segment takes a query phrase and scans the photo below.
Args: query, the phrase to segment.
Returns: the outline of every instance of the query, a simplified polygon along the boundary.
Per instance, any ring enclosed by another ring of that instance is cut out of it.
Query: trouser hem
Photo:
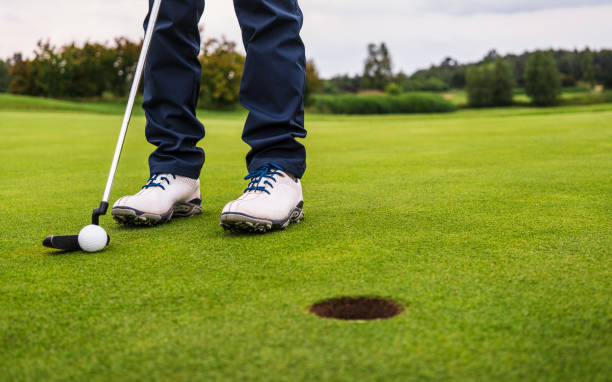
[[[299,164],[285,159],[271,158],[257,158],[259,159],[254,159],[248,164],[247,168],[249,172],[252,172],[263,166],[268,164],[273,163],[279,166],[293,175],[299,179],[304,175],[306,168],[306,163],[301,163]]]
[[[153,176],[155,174],[161,174],[168,173],[180,176],[188,177],[194,179],[198,179],[201,172],[201,168],[197,169],[195,168],[184,167],[180,167],[165,165],[157,165],[159,166],[154,166],[150,168],[150,176]]]

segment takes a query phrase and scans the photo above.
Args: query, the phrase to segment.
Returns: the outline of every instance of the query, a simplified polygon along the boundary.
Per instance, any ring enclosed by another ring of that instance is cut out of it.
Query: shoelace
[[[145,185],[143,185],[141,189],[149,188],[154,187],[159,187],[163,189],[161,190],[165,190],[165,188],[161,183],[161,181],[165,181],[169,186],[170,182],[170,181],[167,177],[163,176],[159,179],[159,183],[156,183],[157,178],[160,174],[153,174],[147,181]],[[174,178],[172,179],[176,179],[176,176],[173,174],[169,174]]]
[[[284,170],[281,167],[273,163],[269,163],[250,173],[244,178],[245,180],[249,179],[250,181],[248,187],[244,191],[244,193],[254,191],[261,191],[270,194],[270,192],[266,189],[266,185],[270,187],[270,188],[274,188],[273,184],[267,179],[271,179],[273,182],[277,182],[274,176],[279,175],[283,175],[276,170]]]

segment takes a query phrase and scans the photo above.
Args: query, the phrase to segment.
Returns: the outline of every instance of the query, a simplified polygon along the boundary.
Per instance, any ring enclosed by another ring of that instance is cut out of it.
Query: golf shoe
[[[201,213],[201,200],[199,179],[195,179],[169,174],[157,174],[150,177],[147,182],[137,194],[122,197],[115,202],[111,211],[112,216],[118,223],[128,225],[155,225],[167,222],[174,217],[186,217]]]
[[[303,199],[300,181],[277,165],[268,164],[251,173],[244,178],[250,181],[242,196],[226,204],[221,213],[220,224],[224,229],[232,231],[265,232],[270,230],[286,228],[289,224],[298,222],[303,219]]]

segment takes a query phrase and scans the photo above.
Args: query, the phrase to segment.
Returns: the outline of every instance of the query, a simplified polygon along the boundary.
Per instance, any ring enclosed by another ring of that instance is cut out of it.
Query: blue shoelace
[[[159,179],[159,183],[156,183],[158,175],[160,174],[154,174],[154,175],[150,177],[147,181],[145,185],[143,185],[141,189],[149,188],[154,187],[159,187],[163,189],[161,190],[165,190],[165,188],[161,183],[161,181],[166,181],[167,185],[171,184],[170,183],[169,179],[167,177],[163,176]],[[176,176],[173,174],[169,174],[174,178],[172,179],[176,179]]]
[[[245,193],[251,191],[261,191],[270,194],[270,192],[266,189],[266,185],[273,189],[274,185],[267,179],[273,180],[271,181],[276,182],[274,176],[282,174],[277,170],[284,170],[281,167],[273,163],[269,163],[250,173],[243,179],[250,180],[248,187],[244,191]]]

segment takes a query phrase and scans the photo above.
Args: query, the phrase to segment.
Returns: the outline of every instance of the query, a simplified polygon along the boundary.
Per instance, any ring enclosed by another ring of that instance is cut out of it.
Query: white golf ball
[[[86,225],[79,233],[78,236],[78,241],[79,245],[84,251],[89,252],[96,252],[102,250],[106,246],[108,239],[107,234],[103,228],[97,225]]]

